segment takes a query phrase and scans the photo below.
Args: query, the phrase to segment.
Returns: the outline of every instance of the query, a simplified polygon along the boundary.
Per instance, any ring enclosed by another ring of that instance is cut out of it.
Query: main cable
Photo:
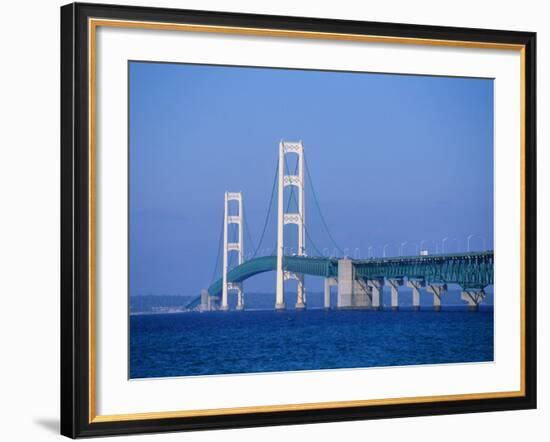
[[[251,249],[255,251],[256,247],[252,238],[249,226],[248,225],[245,207],[244,204],[244,200],[242,204],[243,206],[243,214],[241,214],[241,220],[245,219],[244,220],[244,229],[245,233],[247,236],[247,240],[249,240],[251,245]],[[244,249],[243,252],[243,258],[245,258],[244,255]]]
[[[329,229],[320,207],[316,194],[310,172],[307,160],[304,154],[304,160],[306,168],[306,172],[311,186],[312,192],[317,209],[322,222],[326,232],[336,249],[343,255],[345,254],[342,249],[338,245],[334,239]]]
[[[279,163],[279,158],[277,160],[271,193],[269,204],[261,234],[260,239],[254,252],[252,259],[255,258],[260,248],[264,238],[269,220],[272,205],[277,186],[276,187],[277,182]]]
[[[220,235],[218,243],[218,251],[217,251],[215,264],[211,279],[211,284],[213,283],[216,277],[220,258],[223,240],[224,219],[224,217],[222,217],[222,221],[220,231]]]

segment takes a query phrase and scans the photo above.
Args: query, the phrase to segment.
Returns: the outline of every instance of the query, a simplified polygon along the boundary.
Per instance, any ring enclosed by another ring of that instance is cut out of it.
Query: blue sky
[[[279,140],[303,140],[312,181],[306,189],[307,231],[320,251],[334,248],[317,214],[311,192],[312,183],[327,223],[337,244],[351,254],[366,258],[369,252],[381,255],[384,244],[388,255],[398,255],[405,240],[404,254],[415,254],[420,241],[433,253],[444,237],[458,238],[462,250],[466,249],[466,237],[473,234],[470,248],[480,250],[484,238],[487,248],[492,248],[493,228],[493,80],[416,76],[130,62],[130,163],[130,294],[195,294],[210,284],[218,246],[225,191],[243,191],[247,221],[253,241],[258,242],[272,189]],[[271,272],[246,281],[246,290],[273,291],[275,276]],[[275,221],[276,211],[272,211],[262,248],[272,247],[275,241]],[[307,283],[311,290],[321,290],[322,282],[310,277]],[[458,241],[448,239],[446,249],[454,252]],[[287,240],[294,241],[294,232],[288,231]]]

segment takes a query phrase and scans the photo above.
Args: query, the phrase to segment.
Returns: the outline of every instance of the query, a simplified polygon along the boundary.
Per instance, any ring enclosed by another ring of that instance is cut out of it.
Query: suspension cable
[[[304,221],[302,215],[298,209],[297,213],[301,220],[304,228],[304,231],[309,242],[313,247],[313,248],[320,257],[322,254],[309,234],[307,226]],[[290,207],[291,202],[293,199],[298,208],[298,203],[296,195],[295,196],[294,186],[291,186],[289,198],[287,205],[286,212],[287,214]],[[285,158],[285,168],[287,173],[289,173],[290,169],[286,160],[286,155]],[[298,174],[297,173],[298,167],[298,161],[295,165],[294,175]],[[305,155],[303,158],[305,159]]]
[[[304,160],[306,168],[306,172],[308,176],[308,180],[311,186],[312,192],[317,209],[323,225],[330,239],[337,250],[344,256],[344,252],[338,245],[331,234],[325,219],[322,213],[315,191],[308,164],[308,163],[306,158],[304,154]]]
[[[278,243],[277,234],[274,241],[274,244],[271,250],[271,255],[269,256],[274,256],[278,253],[277,249]],[[285,162],[284,169],[285,167],[285,172],[289,172],[289,169],[288,164],[286,160],[286,156],[283,156]],[[294,191],[294,186],[291,186],[290,193],[290,197],[294,196],[293,195]],[[274,190],[275,188],[276,180],[278,176],[278,173],[276,169],[274,184]],[[288,212],[290,205],[290,199],[289,197],[289,201],[287,205],[286,212]],[[298,164],[295,165],[295,170],[294,175],[295,173],[296,175],[297,171]],[[279,163],[277,161],[277,170],[278,168]],[[277,188],[277,192],[278,194],[278,190]]]
[[[307,226],[303,219],[302,215],[300,212],[296,212],[302,222],[303,228],[304,226],[304,231],[308,240],[311,244],[318,255],[318,256],[322,256],[322,254],[309,234]],[[292,197],[297,205],[298,203],[294,194],[291,194],[291,199]]]
[[[276,187],[278,175],[279,159],[277,159],[274,176],[270,199],[264,223],[262,230],[261,236],[253,255],[252,258],[255,258],[260,248],[264,238],[269,220],[269,218],[271,211],[272,204],[274,199],[274,195],[276,191],[277,185]]]
[[[247,236],[247,241],[250,241],[251,247],[252,245],[251,249],[255,251],[256,247],[252,238],[249,226],[247,220],[246,212],[244,204],[244,200],[243,202],[243,214],[241,214],[241,219],[244,219],[244,229],[245,233]],[[243,259],[244,257],[244,252],[243,254]]]
[[[216,277],[219,263],[220,259],[221,252],[223,240],[223,238],[224,218],[222,216],[222,221],[220,230],[220,234],[218,244],[218,249],[217,251],[215,264],[211,279],[211,284],[213,283]]]

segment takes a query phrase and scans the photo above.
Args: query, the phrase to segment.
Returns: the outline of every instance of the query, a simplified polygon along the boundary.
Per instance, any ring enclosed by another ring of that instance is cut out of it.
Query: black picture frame
[[[536,408],[536,102],[536,33],[524,32],[307,18],[158,8],[72,3],[61,8],[61,433],[70,438],[139,433],[231,428],[415,416]],[[90,226],[89,200],[90,196],[89,175],[89,77],[89,35],[88,18],[110,19],[167,23],[179,23],[263,29],[276,29],[322,33],[334,33],[519,45],[524,46],[524,224],[524,339],[524,396],[460,400],[281,411],[189,417],[173,417],[97,422],[90,419],[90,306],[89,302],[90,254],[89,230]]]

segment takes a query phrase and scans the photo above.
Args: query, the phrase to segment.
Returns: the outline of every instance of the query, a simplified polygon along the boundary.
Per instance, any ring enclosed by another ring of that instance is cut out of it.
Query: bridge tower
[[[222,291],[221,310],[225,311],[229,310],[228,297],[228,290],[237,290],[237,310],[244,310],[244,298],[242,283],[233,283],[228,281],[228,269],[229,253],[235,250],[238,254],[238,265],[242,264],[244,260],[243,215],[243,201],[241,192],[225,192],[224,201],[223,252],[222,283]],[[235,242],[229,242],[229,225],[236,224],[238,227],[238,240]],[[238,214],[230,214],[229,205],[230,201],[237,201],[238,207]]]
[[[284,225],[289,224],[295,224],[298,228],[298,235],[297,256],[305,256],[305,204],[304,189],[305,185],[304,176],[304,149],[301,141],[293,142],[281,141],[279,145],[278,196],[277,252],[276,299],[275,310],[285,310],[284,293],[284,281],[290,279],[296,280],[298,284],[297,289],[297,299],[296,308],[301,309],[305,308],[306,301],[305,296],[304,275],[290,272],[284,271],[283,261],[284,253]],[[288,186],[295,186],[297,189],[298,197],[297,212],[291,213],[285,213],[284,202],[284,188]],[[285,175],[285,156],[290,153],[297,154],[298,158],[298,162],[297,175]]]

